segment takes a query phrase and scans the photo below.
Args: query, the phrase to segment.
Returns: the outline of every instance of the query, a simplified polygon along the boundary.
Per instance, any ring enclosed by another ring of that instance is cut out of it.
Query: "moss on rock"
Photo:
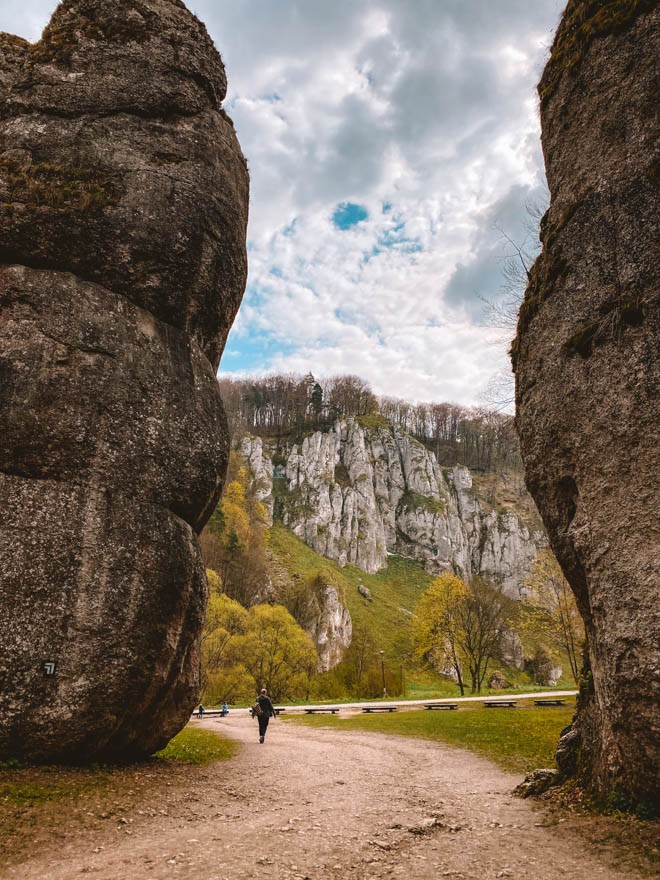
[[[656,0],[593,0],[569,0],[563,18],[552,45],[551,54],[538,87],[542,107],[545,107],[555,92],[564,74],[569,74],[579,66],[593,40],[614,33],[619,33],[631,26],[639,15],[656,7]]]
[[[71,165],[65,166],[47,163],[37,163],[25,164],[5,156],[0,156],[0,186],[6,182],[11,193],[13,203],[20,203],[33,207],[48,207],[56,209],[86,211],[118,204],[123,190],[119,173],[104,172],[97,168],[88,168]]]

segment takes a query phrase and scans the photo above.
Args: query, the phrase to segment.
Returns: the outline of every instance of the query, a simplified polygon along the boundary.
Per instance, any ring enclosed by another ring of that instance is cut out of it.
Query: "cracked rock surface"
[[[37,45],[0,33],[0,616],[3,622],[0,658],[0,754],[43,760],[85,760],[134,756],[158,749],[184,724],[198,695],[199,639],[207,588],[196,537],[216,504],[226,472],[229,436],[214,373],[245,286],[248,176],[233,126],[220,106],[227,90],[223,64],[203,25],[177,0],[67,0],[59,5]]]

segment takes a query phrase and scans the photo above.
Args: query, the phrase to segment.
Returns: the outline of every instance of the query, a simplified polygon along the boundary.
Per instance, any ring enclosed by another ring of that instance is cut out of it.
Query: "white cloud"
[[[490,333],[481,326],[479,295],[498,296],[501,247],[492,227],[496,220],[517,235],[521,228],[526,195],[537,191],[543,179],[534,88],[563,3],[559,0],[349,0],[190,0],[189,6],[204,20],[222,53],[229,75],[228,109],[233,118],[251,170],[250,283],[222,368],[230,369],[246,340],[270,338],[272,344],[252,354],[251,368],[330,374],[345,371],[362,375],[378,392],[418,399],[449,399],[473,404],[492,373],[506,364],[504,352],[489,345]],[[54,5],[43,0],[6,0],[0,11],[0,27],[34,38]],[[366,207],[368,219],[346,230],[337,229],[331,219],[336,206],[347,201]]]

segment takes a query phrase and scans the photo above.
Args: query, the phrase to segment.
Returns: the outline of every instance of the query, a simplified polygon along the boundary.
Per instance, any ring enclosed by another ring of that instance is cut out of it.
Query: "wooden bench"
[[[534,701],[535,705],[540,706],[564,706],[566,703],[566,699],[557,698],[555,699],[535,699]]]
[[[223,714],[221,710],[213,710],[209,709],[209,710],[205,709],[203,713],[200,714],[198,710],[193,711],[193,717],[198,718],[203,718],[209,716],[222,716]]]
[[[489,707],[515,708],[517,704],[517,700],[493,700],[489,701],[484,701],[484,706],[488,708]]]
[[[323,707],[319,708],[306,708],[305,711],[306,714],[327,713],[335,714],[340,711],[340,707]]]
[[[275,713],[275,714],[279,716],[281,713],[286,711],[286,707],[274,707]]]
[[[397,711],[398,707],[396,706],[372,706],[368,707],[362,707],[362,713],[381,712],[393,712]]]
[[[457,703],[441,702],[437,702],[435,703],[429,703],[424,705],[424,708],[430,710],[438,709],[441,710],[456,710],[458,707]]]

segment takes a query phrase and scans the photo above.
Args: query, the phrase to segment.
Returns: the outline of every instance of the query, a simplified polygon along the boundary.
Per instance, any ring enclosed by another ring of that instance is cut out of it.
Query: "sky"
[[[353,373],[368,381],[376,393],[418,401],[450,401],[468,406],[481,404],[493,375],[508,371],[507,336],[491,328],[484,300],[497,303],[504,295],[502,267],[511,249],[501,232],[520,243],[528,236],[526,205],[546,198],[535,87],[566,0],[189,0],[188,5],[205,23],[225,62],[229,84],[225,108],[233,119],[251,174],[248,287],[222,359],[220,374],[251,375],[273,372],[313,373],[317,377]],[[55,0],[0,0],[0,28],[36,41],[56,4]]]

